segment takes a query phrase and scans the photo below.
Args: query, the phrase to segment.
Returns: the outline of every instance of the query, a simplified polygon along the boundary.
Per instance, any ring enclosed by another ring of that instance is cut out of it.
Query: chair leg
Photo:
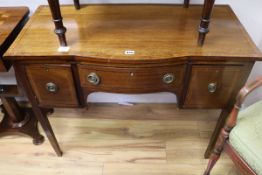
[[[208,165],[203,175],[210,175],[210,173],[212,169],[215,165],[218,160],[219,159],[222,152],[227,139],[228,139],[229,135],[229,131],[225,125],[225,128],[221,129],[221,132],[220,133],[213,152],[211,156],[210,157]]]
[[[75,9],[79,10],[80,8],[80,4],[79,0],[74,0],[74,3]]]
[[[184,8],[188,8],[189,6],[190,0],[184,0]]]
[[[213,153],[210,157],[208,165],[203,175],[210,175],[210,173],[213,168],[220,157],[220,154],[217,154]]]

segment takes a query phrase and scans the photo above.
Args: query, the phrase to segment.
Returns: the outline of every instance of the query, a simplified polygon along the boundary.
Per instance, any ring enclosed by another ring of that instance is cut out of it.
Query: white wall
[[[254,0],[250,1],[244,0],[230,0],[230,4],[236,14],[239,18],[241,22],[244,26],[251,37],[255,43],[259,48],[262,52],[262,1],[260,0]],[[257,62],[254,67],[249,77],[248,82],[249,82],[253,80],[257,77],[262,75],[262,62]],[[260,99],[262,100],[262,88],[260,88],[257,90],[248,97],[245,103],[248,105]]]
[[[233,9],[257,46],[262,50],[262,0],[254,0],[250,1],[246,0],[217,0],[215,4],[230,4]],[[90,95],[88,100],[94,102],[164,102],[168,103],[177,101],[174,95],[167,93],[161,93],[141,95],[122,95],[116,94],[98,93]],[[184,1],[182,0],[121,0],[79,0],[83,3],[181,3]],[[36,9],[38,5],[43,4],[47,4],[47,0],[10,0],[8,1],[4,0],[0,0],[0,6],[28,6],[32,12]],[[8,72],[10,73],[0,74],[0,83],[8,83],[12,84],[15,83],[14,75],[13,71]],[[248,81],[250,81],[262,74],[262,63],[256,63]],[[247,101],[247,105],[258,99],[262,99],[262,91],[256,91]],[[60,0],[60,4],[72,4],[73,0]],[[203,0],[191,0],[191,3],[203,3]]]

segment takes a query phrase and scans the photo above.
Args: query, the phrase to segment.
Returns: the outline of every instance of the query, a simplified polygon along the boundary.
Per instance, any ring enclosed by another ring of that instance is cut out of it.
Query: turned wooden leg
[[[1,98],[1,99],[4,109],[5,112],[8,113],[10,120],[15,123],[15,122],[19,122],[23,121],[24,117],[23,118],[24,113],[23,112],[19,107],[14,97],[6,97],[4,98],[5,97]]]
[[[26,76],[26,72],[24,66],[19,64],[14,64],[14,67],[17,80],[20,87],[22,87],[26,94],[32,106],[32,109],[34,113],[41,125],[48,139],[51,144],[57,155],[58,156],[62,156],[62,152],[55,136],[49,121],[44,111],[38,105],[37,100],[29,83]]]
[[[54,24],[55,24],[55,29],[54,31],[58,36],[60,44],[60,46],[67,46],[67,43],[65,35],[66,29],[63,24],[60,8],[59,0],[48,0],[49,5],[51,12]]]
[[[74,0],[74,5],[77,10],[80,9],[80,4],[79,0]]]
[[[228,130],[226,125],[225,128],[222,129],[216,142],[214,150],[211,156],[210,157],[208,165],[204,173],[204,175],[210,175],[210,173],[212,169],[215,165],[218,160],[219,159],[222,152],[227,139],[229,138],[229,134],[230,130],[229,128]]]
[[[209,28],[207,27],[209,27],[210,19],[211,15],[215,0],[205,0],[203,9],[202,14],[202,18],[200,23],[199,30],[198,45],[201,46],[204,44],[206,34],[209,32]]]
[[[210,173],[212,169],[213,168],[220,157],[221,154],[223,150],[227,140],[228,140],[230,132],[235,125],[236,123],[238,112],[240,108],[239,105],[235,105],[228,118],[226,123],[223,128],[222,128],[220,132],[217,140],[212,154],[210,157],[210,159],[207,167],[204,173],[204,175],[210,175]],[[239,99],[241,100],[241,96]]]
[[[224,109],[225,110],[222,110],[218,120],[215,128],[210,139],[209,144],[207,148],[204,156],[205,158],[209,158],[213,150],[219,135],[221,130],[222,129],[229,114],[228,110]]]
[[[190,0],[184,0],[184,8],[188,8],[189,6]]]
[[[44,142],[44,138],[39,132],[37,124],[37,121],[35,117],[32,113],[30,109],[31,108],[21,108],[17,103],[14,97],[1,97],[1,100],[3,104],[2,107],[2,112],[4,113],[4,117],[0,124],[0,134],[1,136],[13,134],[23,134],[29,136],[33,138],[33,143],[36,145],[42,144]]]
[[[217,161],[220,157],[221,156],[213,153],[210,157],[207,167],[203,175],[210,175],[211,172]]]

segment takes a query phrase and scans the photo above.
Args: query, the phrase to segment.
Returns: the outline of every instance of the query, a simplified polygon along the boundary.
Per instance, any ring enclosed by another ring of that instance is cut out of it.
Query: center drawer
[[[184,78],[185,70],[185,65],[178,65],[150,67],[140,67],[136,68],[132,67],[123,68],[117,67],[110,67],[95,65],[78,65],[78,69],[80,78],[81,86],[85,88],[90,92],[97,91],[109,92],[126,93],[143,93],[156,92],[167,91],[177,93],[179,93],[182,88]]]

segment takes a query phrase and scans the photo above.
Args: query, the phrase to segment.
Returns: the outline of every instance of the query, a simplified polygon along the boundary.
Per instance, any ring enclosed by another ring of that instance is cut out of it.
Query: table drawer
[[[26,72],[30,83],[38,101],[40,106],[61,107],[74,107],[78,105],[78,102],[75,88],[71,69],[70,65],[40,65],[32,65],[26,66]]]
[[[184,107],[189,108],[222,108],[226,107],[228,102],[229,102],[230,98],[234,98],[233,95],[235,95],[239,89],[237,88],[241,78],[244,78],[242,74],[241,75],[242,66],[221,66],[209,65],[211,66],[205,65],[196,65],[192,67],[191,76],[189,83],[189,86],[185,102]]]
[[[177,92],[181,90],[184,78],[185,70],[185,65],[162,66],[156,67],[144,67],[132,68],[134,67],[126,68],[108,67],[88,65],[78,65],[78,69],[80,77],[81,86],[90,91],[105,91],[109,92],[130,93],[140,93],[159,92],[164,91]]]

